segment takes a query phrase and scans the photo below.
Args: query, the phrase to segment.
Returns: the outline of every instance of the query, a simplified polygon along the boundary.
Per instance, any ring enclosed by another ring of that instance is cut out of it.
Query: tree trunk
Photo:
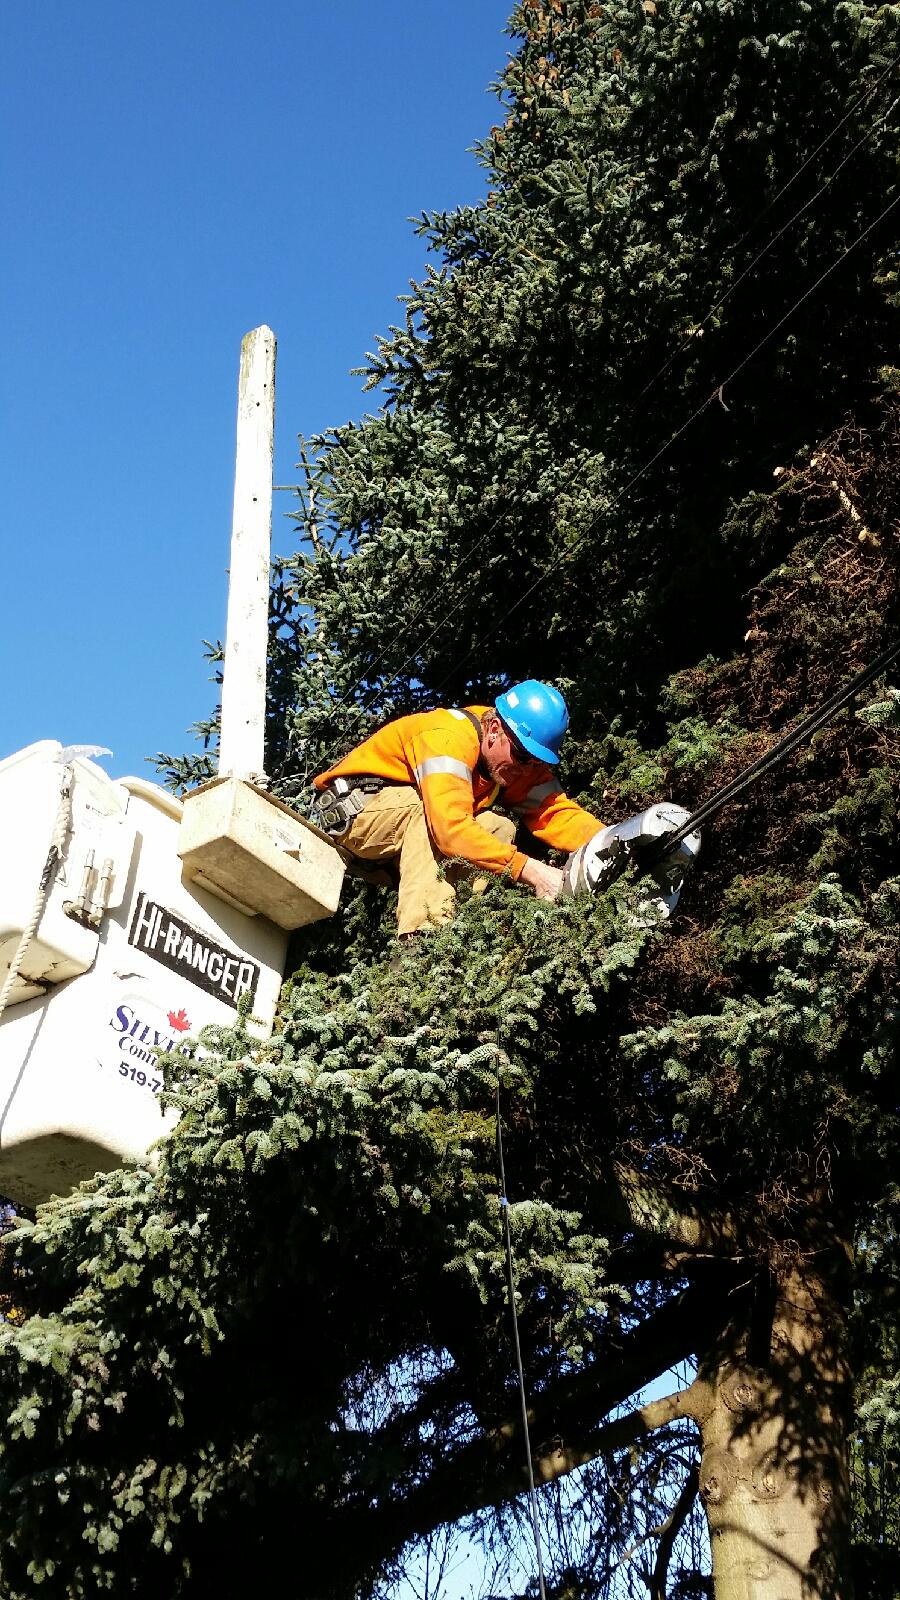
[[[842,1350],[843,1318],[840,1304],[823,1278],[800,1263],[768,1293],[759,1327],[735,1339],[731,1351],[720,1350],[699,1376],[707,1383],[700,1485],[710,1528],[715,1600],[851,1600],[846,1565],[849,1502],[846,1448],[848,1377]]]

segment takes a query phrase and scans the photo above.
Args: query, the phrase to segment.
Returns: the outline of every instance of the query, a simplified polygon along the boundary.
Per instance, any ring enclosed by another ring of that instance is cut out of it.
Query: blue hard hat
[[[497,697],[495,704],[499,717],[529,754],[551,765],[558,764],[560,748],[569,722],[568,712],[563,696],[553,687],[537,680],[527,680],[514,686]]]

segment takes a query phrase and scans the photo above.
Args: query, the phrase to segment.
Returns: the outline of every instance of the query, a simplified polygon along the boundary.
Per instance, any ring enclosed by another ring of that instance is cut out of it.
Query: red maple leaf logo
[[[175,1031],[187,1031],[190,1027],[190,1022],[187,1016],[186,1012],[183,1008],[176,1012],[169,1011],[167,1014],[169,1024]]]

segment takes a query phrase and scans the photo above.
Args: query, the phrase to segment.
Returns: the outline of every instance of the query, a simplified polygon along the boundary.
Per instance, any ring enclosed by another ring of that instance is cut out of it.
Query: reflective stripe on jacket
[[[384,777],[392,783],[415,786],[422,799],[431,838],[441,855],[462,858],[485,870],[518,878],[528,857],[495,839],[474,823],[474,816],[496,802],[519,818],[536,837],[557,849],[572,851],[590,839],[604,824],[564,795],[551,767],[541,762],[527,765],[503,788],[482,775],[478,767],[480,742],[477,731],[461,710],[438,709],[393,720],[358,746],[331,769],[313,780],[319,791],[338,775],[370,774]],[[474,705],[466,709],[481,717],[491,708]]]

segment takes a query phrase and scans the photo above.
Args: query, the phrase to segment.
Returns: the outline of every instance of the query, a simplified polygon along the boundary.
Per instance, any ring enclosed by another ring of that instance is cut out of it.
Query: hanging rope
[[[536,1556],[537,1574],[540,1600],[546,1600],[546,1594],[536,1492],[529,1430],[527,1396],[524,1377],[516,1302],[515,1270],[511,1241],[502,1130],[500,1068],[500,1032],[497,1028],[498,1066],[496,1089],[496,1140],[498,1157],[500,1192],[499,1198],[505,1250],[507,1281],[521,1412],[522,1427],[525,1446],[531,1517]]]
[[[59,799],[50,846],[36,891],[31,911],[0,992],[0,1019],[7,1006],[20,972],[20,968],[35,935],[42,916],[51,880],[62,856],[71,814],[71,791],[73,772],[72,766],[66,766],[62,774]]]

